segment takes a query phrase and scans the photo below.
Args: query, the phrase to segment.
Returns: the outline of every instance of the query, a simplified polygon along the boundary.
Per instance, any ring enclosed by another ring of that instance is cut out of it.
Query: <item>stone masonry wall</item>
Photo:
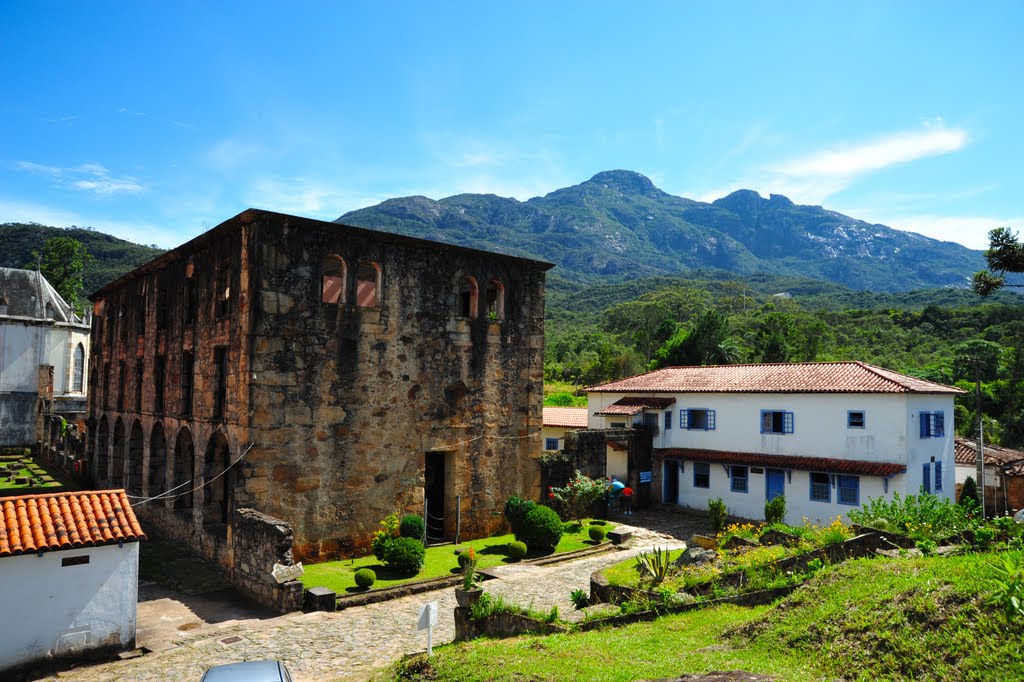
[[[251,440],[258,443],[246,459],[238,501],[289,521],[294,526],[296,559],[306,561],[348,556],[366,551],[380,519],[393,511],[422,512],[428,452],[443,460],[447,536],[454,536],[456,496],[461,496],[462,537],[486,535],[501,526],[504,501],[511,495],[538,490],[542,418],[544,265],[520,259],[269,213],[254,226],[254,282]],[[322,261],[331,255],[342,258],[345,266],[345,299],[340,303],[322,302]],[[361,263],[380,270],[379,302],[372,306],[356,306],[357,272]],[[463,316],[458,293],[467,276],[479,284],[476,315]],[[504,290],[504,312],[491,319],[486,313],[488,284],[494,279]]]
[[[271,572],[275,564],[292,565],[292,534],[290,526],[285,522],[250,509],[238,509],[233,516],[233,561],[227,577],[238,588],[264,606],[285,613],[301,609],[303,596],[303,587],[301,581],[291,581],[280,584],[272,577]]]

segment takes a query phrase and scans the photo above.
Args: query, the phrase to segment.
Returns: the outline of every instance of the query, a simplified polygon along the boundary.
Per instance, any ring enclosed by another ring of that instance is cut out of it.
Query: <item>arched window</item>
[[[346,283],[346,263],[339,255],[329,255],[321,260],[321,301],[325,303],[340,304],[345,303]]]
[[[492,320],[500,320],[504,319],[505,309],[505,289],[502,283],[496,279],[491,279],[488,283],[486,292],[487,312],[488,318]]]
[[[85,360],[84,355],[84,346],[80,342],[74,350],[73,363],[72,392],[77,393],[83,393],[84,364]]]
[[[478,286],[476,280],[470,276],[466,276],[461,279],[457,304],[457,315],[460,317],[472,318],[477,316],[478,312]]]
[[[356,272],[356,306],[369,308],[380,307],[381,271],[380,265],[374,262],[362,262]]]

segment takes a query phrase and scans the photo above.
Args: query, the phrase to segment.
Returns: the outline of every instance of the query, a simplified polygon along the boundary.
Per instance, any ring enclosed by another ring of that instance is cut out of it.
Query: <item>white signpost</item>
[[[427,652],[428,656],[432,656],[432,628],[437,625],[438,619],[438,602],[427,602],[420,607],[418,619],[418,630],[427,630]]]

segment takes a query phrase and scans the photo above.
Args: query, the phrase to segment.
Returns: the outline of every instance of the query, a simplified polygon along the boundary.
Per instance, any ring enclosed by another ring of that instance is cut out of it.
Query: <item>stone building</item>
[[[454,536],[459,506],[462,536],[484,535],[498,528],[506,497],[538,490],[541,423],[545,263],[251,208],[94,293],[93,364],[90,386],[90,470],[97,483],[126,488],[144,522],[183,541],[224,566],[232,566],[234,511],[249,507],[293,526],[295,560],[320,561],[364,552],[380,518],[393,511],[422,511],[426,497],[431,514],[443,518],[434,532]]]
[[[59,422],[73,423],[85,416],[87,376],[89,367],[90,325],[89,313],[79,317],[38,271],[0,267],[0,447],[50,446],[50,440],[60,438]]]

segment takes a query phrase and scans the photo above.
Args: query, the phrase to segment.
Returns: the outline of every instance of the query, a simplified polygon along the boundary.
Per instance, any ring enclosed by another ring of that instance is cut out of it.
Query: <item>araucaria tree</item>
[[[68,304],[79,314],[82,310],[81,297],[83,286],[83,274],[87,265],[95,259],[78,240],[68,237],[54,237],[46,241],[41,252],[35,251],[31,252],[36,262],[27,263],[24,268],[33,269],[38,266],[41,273]]]
[[[1007,285],[1005,278],[1006,273],[1024,273],[1024,245],[1018,242],[1018,234],[1005,226],[989,231],[990,247],[984,254],[990,270],[979,271],[973,275],[972,282],[974,291],[980,295],[985,296]],[[1008,286],[1024,286],[1016,283]]]

